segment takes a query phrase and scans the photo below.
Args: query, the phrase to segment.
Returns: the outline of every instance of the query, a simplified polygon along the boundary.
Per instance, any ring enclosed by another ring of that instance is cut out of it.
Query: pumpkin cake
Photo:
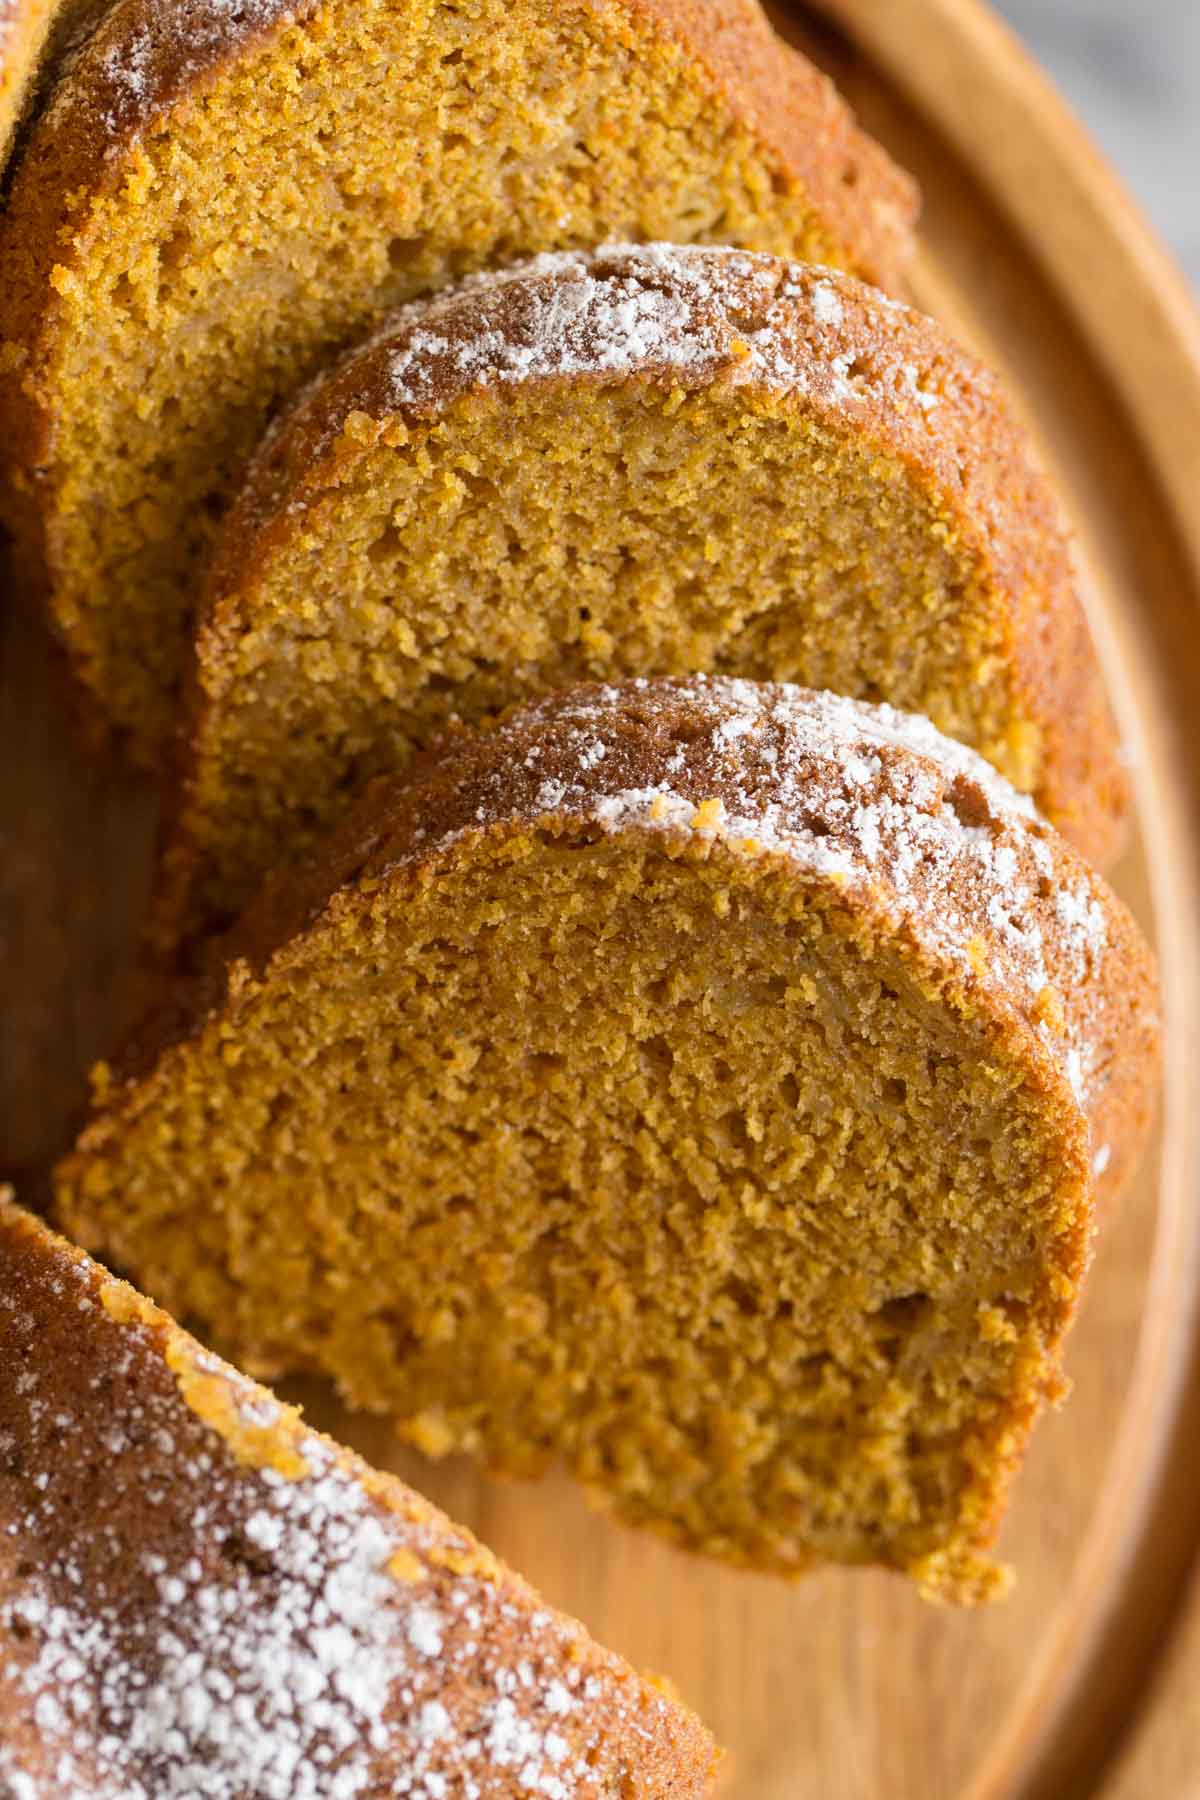
[[[269,885],[226,943],[223,965],[192,979],[144,1030],[121,1071],[97,1071],[99,1112],[57,1177],[61,1218],[260,1371],[326,1372],[351,1403],[392,1415],[402,1435],[433,1454],[462,1449],[521,1475],[558,1456],[630,1521],[732,1562],[793,1574],[819,1561],[878,1562],[911,1572],[929,1593],[971,1601],[997,1583],[986,1552],[1034,1417],[1060,1391],[1059,1352],[1089,1254],[1095,1187],[1121,1183],[1144,1135],[1157,1075],[1154,977],[1149,952],[1122,904],[990,766],[916,717],[800,689],[693,677],[586,688],[537,701],[374,785],[324,854]]]
[[[417,304],[310,390],[255,458],[217,550],[198,631],[184,767],[153,934],[165,945],[236,915],[274,865],[304,850],[347,809],[363,776],[399,766],[453,711],[471,721],[521,697],[583,679],[710,670],[798,681],[915,710],[984,753],[1097,861],[1112,854],[1126,802],[1117,746],[1051,494],[992,377],[932,323],[843,275],[721,249],[656,247],[553,256]]]
[[[160,1310],[0,1196],[0,1792],[14,1800],[341,1800],[388,1794],[419,1800],[610,1800],[620,1794],[683,1800],[709,1793],[716,1760],[708,1734],[684,1709],[602,1649],[422,1498],[305,1426],[298,1414],[205,1351]]]
[[[278,401],[390,307],[478,268],[541,250],[626,238],[712,239],[826,260],[892,281],[907,253],[915,198],[910,184],[861,133],[825,78],[775,38],[756,0],[244,0],[116,0],[42,114],[20,167],[0,241],[6,284],[0,308],[0,413],[10,523],[29,585],[45,590],[60,638],[100,709],[152,766],[172,731],[195,575],[242,464]]]

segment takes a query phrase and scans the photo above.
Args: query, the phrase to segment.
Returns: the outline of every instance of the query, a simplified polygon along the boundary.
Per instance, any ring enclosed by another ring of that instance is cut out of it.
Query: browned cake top
[[[386,1793],[422,1800],[490,1800],[525,1794],[552,1800],[605,1800],[624,1792],[681,1800],[708,1792],[715,1756],[703,1728],[505,1570],[466,1533],[393,1479],[378,1475],[202,1348],[152,1305],[0,1196],[0,1791],[17,1800],[345,1800]]]
[[[667,377],[686,389],[725,381],[806,395],[819,404],[840,408],[927,465],[947,488],[972,482],[971,495],[996,513],[1003,488],[986,470],[987,458],[966,464],[967,433],[990,426],[997,458],[1008,475],[1025,450],[1006,416],[990,419],[1000,402],[995,377],[921,314],[837,270],[709,245],[624,244],[588,251],[552,252],[469,277],[454,288],[400,308],[383,327],[315,380],[270,434],[251,466],[243,507],[248,520],[263,521],[295,489],[318,480],[351,415],[361,411],[374,420],[434,417],[474,387],[586,377],[608,380]],[[1056,520],[1040,493],[1039,523],[1049,530]],[[352,437],[342,449],[349,454],[362,440]]]
[[[338,388],[326,373],[311,385],[313,401],[326,389],[319,417],[359,404],[372,413],[432,414],[473,386],[578,375],[678,374],[685,386],[707,384],[720,372],[736,383],[807,391],[879,416],[897,409],[905,426],[926,421],[942,406],[944,385],[975,386],[992,402],[999,391],[994,375],[949,338],[933,320],[839,270],[721,246],[656,243],[551,252],[466,277],[457,286],[406,305],[343,359]]]

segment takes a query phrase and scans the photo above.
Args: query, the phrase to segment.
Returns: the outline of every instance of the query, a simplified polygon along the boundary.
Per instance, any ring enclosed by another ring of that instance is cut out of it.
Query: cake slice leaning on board
[[[1121,1185],[1144,1140],[1158,1079],[1155,973],[1149,951],[1121,902],[992,767],[918,718],[802,689],[696,677],[582,688],[529,704],[372,787],[331,845],[266,887],[204,977],[182,985],[118,1070],[98,1070],[98,1115],[58,1174],[58,1207],[72,1234],[110,1254],[257,1371],[319,1369],[429,1452],[468,1450],[519,1474],[559,1457],[628,1519],[729,1561],[791,1574],[821,1562],[877,1562],[911,1572],[928,1592],[970,1601],[999,1580],[987,1553],[1033,1421],[1059,1389],[1060,1350],[1090,1254],[1096,1193]]]
[[[909,253],[913,187],[856,125],[829,82],[776,37],[754,0],[269,0],[115,0],[35,122],[1,227],[0,494],[26,583],[44,592],[52,621],[94,709],[154,768],[173,732],[194,579],[245,458],[280,400],[392,306],[469,272],[537,251],[626,237],[727,241],[834,262],[891,282]]]
[[[186,744],[156,909],[155,936],[165,948],[235,916],[270,870],[307,848],[347,810],[363,776],[400,767],[452,713],[471,721],[530,695],[584,679],[703,672],[791,680],[920,712],[988,757],[1095,861],[1109,860],[1123,832],[1127,784],[1054,497],[995,377],[936,325],[846,275],[725,249],[657,246],[548,257],[413,306],[314,385],[261,446],[220,537],[204,592],[182,734]]]
[[[387,1793],[415,1800],[605,1800],[625,1792],[655,1800],[690,1800],[710,1793],[718,1759],[709,1736],[685,1709],[602,1648],[418,1495],[304,1425],[298,1413],[206,1351],[166,1315],[0,1194],[0,1792],[26,1800],[348,1800]]]

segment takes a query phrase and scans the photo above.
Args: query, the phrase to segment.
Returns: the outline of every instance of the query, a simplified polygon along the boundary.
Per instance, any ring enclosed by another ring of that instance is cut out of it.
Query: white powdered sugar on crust
[[[522,1791],[549,1800],[595,1800],[636,1779],[643,1747],[670,1708],[510,1579],[488,1579],[472,1540],[424,1508],[395,1512],[371,1496],[352,1461],[311,1432],[278,1438],[276,1466],[238,1464],[222,1435],[190,1411],[144,1327],[111,1320],[97,1298],[116,1284],[45,1235],[44,1276],[19,1290],[0,1278],[0,1715],[32,1723],[32,1734],[0,1732],[0,1795],[27,1800],[346,1800],[385,1793],[415,1800],[490,1800]],[[270,1435],[282,1418],[274,1399],[192,1345],[192,1375],[218,1386],[237,1428]],[[47,1312],[76,1311],[88,1337],[70,1404],[41,1344]],[[85,1545],[71,1529],[78,1503],[64,1441],[83,1464],[105,1467],[99,1491],[93,1474]],[[0,1269],[13,1215],[0,1206]],[[24,1558],[24,1578],[6,1576]]]
[[[108,43],[100,53],[100,63],[113,87],[135,100],[144,99],[147,91],[153,51],[153,40],[144,26],[125,36]]]
[[[813,288],[810,298],[810,302],[814,316],[819,323],[837,325],[843,322],[843,308],[835,288],[830,282],[821,281]]]
[[[456,824],[439,845],[511,820],[580,818],[613,833],[634,830],[723,843],[743,856],[782,856],[805,875],[834,884],[903,923],[960,980],[987,976],[1039,1034],[1086,1115],[1100,1070],[1100,1043],[1109,1027],[1104,962],[1109,939],[1112,897],[1039,817],[1034,806],[974,751],[945,737],[923,717],[811,690],[731,679],[697,677],[588,688],[523,707],[507,721],[518,766],[463,777],[473,801],[471,824]],[[432,835],[395,860],[414,860],[440,848]],[[682,742],[670,737],[681,708],[688,726]],[[631,761],[630,716],[640,721]],[[481,779],[492,791],[479,801]]]
[[[50,127],[58,128],[82,106],[92,124],[108,138],[95,144],[97,151],[107,157],[124,153],[129,133],[136,134],[169,98],[221,64],[240,44],[271,28],[280,29],[315,11],[319,0],[144,0],[136,10],[128,6],[110,7],[56,89],[44,115]]]
[[[912,329],[873,304],[868,289],[832,270],[714,246],[611,245],[594,252],[550,253],[498,272],[485,272],[436,297],[402,308],[365,347],[369,359],[385,354],[388,372],[386,400],[393,407],[425,407],[467,387],[589,375],[622,377],[636,372],[669,372],[688,386],[719,378],[737,387],[752,383],[845,406],[885,403],[892,413],[920,420],[941,400],[913,359]],[[847,325],[851,310],[878,325],[868,358]]]

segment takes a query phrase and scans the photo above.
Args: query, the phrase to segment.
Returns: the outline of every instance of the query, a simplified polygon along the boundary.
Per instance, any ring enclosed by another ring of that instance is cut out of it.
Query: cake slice
[[[551,257],[416,305],[312,388],[257,455],[217,548],[198,635],[178,817],[165,861],[155,934],[165,943],[236,914],[272,867],[304,850],[347,809],[363,775],[399,766],[452,712],[472,720],[522,697],[582,679],[704,671],[797,681],[918,711],[985,754],[1095,860],[1110,857],[1120,832],[1126,797],[1114,733],[1050,491],[992,376],[934,325],[846,276],[724,249],[657,247]]]
[[[98,1115],[59,1174],[57,1202],[70,1229],[212,1329],[255,1370],[320,1370],[427,1451],[469,1450],[516,1474],[561,1457],[626,1519],[738,1564],[795,1574],[818,1561],[878,1562],[911,1572],[930,1592],[971,1600],[995,1583],[986,1553],[1034,1416],[1059,1390],[1059,1351],[1089,1255],[1096,1184],[1119,1186],[1143,1138],[1157,1078],[1154,975],[1148,950],[1121,903],[991,767],[917,718],[803,690],[703,678],[587,688],[536,702],[373,789],[324,855],[268,887],[227,943],[225,959],[149,1026],[123,1072],[100,1071]]]
[[[115,0],[36,125],[1,229],[0,492],[28,582],[45,590],[59,635],[100,711],[154,766],[173,729],[194,576],[243,462],[279,400],[389,307],[476,269],[536,251],[622,238],[712,239],[818,258],[892,281],[907,252],[914,201],[911,185],[858,130],[827,80],[775,38],[756,0],[252,0]]]
[[[344,1800],[388,1794],[419,1800],[609,1800],[618,1793],[677,1800],[709,1793],[716,1760],[710,1738],[689,1714],[542,1601],[471,1538],[414,1493],[306,1427],[297,1413],[205,1351],[164,1313],[0,1196],[0,1792],[14,1800]]]

